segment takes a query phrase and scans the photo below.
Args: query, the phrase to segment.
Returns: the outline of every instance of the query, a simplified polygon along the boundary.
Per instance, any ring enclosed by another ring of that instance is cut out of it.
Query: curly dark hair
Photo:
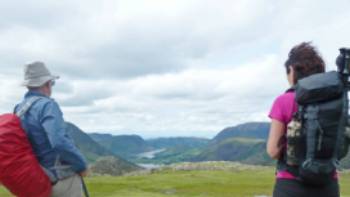
[[[289,74],[290,70],[290,66],[293,67],[294,71],[294,83],[297,83],[297,81],[308,76],[316,73],[320,73],[325,72],[325,64],[321,56],[318,52],[316,48],[311,45],[311,42],[302,42],[292,48],[288,55],[288,59],[286,61],[284,65],[286,69],[287,74]]]

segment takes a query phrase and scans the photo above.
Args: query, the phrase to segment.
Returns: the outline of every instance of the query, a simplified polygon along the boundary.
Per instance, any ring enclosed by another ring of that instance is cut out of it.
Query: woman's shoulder
[[[282,94],[281,94],[278,96],[277,97],[275,100],[275,102],[284,102],[282,103],[289,102],[294,102],[295,100],[295,92],[291,91],[287,92],[286,92]]]
[[[295,100],[295,93],[293,92],[285,92],[277,97],[274,102],[270,111],[269,116],[270,118],[279,120],[280,121],[287,124],[291,119],[293,115],[294,112],[297,111],[297,106]]]

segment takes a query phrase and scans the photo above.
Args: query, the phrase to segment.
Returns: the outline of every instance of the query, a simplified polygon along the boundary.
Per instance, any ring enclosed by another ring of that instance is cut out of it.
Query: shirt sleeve
[[[59,155],[61,160],[66,163],[70,165],[74,171],[78,173],[82,172],[87,169],[87,164],[85,159],[83,155],[82,155],[66,132],[66,124],[63,118],[63,115],[57,103],[53,101],[47,103],[44,107],[42,112],[42,116],[40,120],[41,124],[46,132],[49,140],[52,146],[57,152]]]
[[[283,109],[283,101],[281,96],[277,98],[276,98],[273,104],[269,114],[269,118],[277,120],[284,123],[286,122],[285,117],[285,115]]]

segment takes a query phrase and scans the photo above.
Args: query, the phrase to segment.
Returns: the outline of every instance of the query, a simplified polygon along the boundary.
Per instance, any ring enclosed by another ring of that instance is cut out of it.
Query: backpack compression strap
[[[308,118],[310,122],[310,124],[305,125],[307,126],[306,131],[307,129],[306,138],[306,145],[307,149],[306,156],[306,160],[303,165],[311,161],[315,158],[316,144],[316,138],[317,132],[320,128],[321,131],[322,129],[319,124],[318,119],[318,115],[319,110],[318,106],[310,106],[307,108],[308,114]],[[319,135],[322,136],[322,135],[323,134]]]
[[[30,98],[29,97],[28,101],[26,101],[20,109],[15,113],[18,117],[22,117],[30,108],[34,103],[40,99],[41,99],[41,97],[35,96]]]
[[[344,91],[343,96],[343,104],[342,109],[343,107],[342,113],[338,127],[337,132],[337,138],[333,153],[333,159],[332,157],[335,166],[338,168],[339,168],[339,164],[338,153],[340,147],[343,143],[344,139],[343,138],[343,131],[346,126],[348,117],[348,96],[347,91]]]

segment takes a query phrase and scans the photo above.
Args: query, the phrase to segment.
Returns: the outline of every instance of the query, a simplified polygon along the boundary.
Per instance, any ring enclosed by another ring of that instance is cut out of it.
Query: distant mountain
[[[186,148],[197,148],[204,147],[208,144],[209,140],[209,139],[204,138],[188,137],[173,137],[169,138],[159,138],[146,140],[147,144],[152,147],[156,149],[169,148],[179,147]]]
[[[106,149],[89,137],[89,135],[85,133],[75,125],[71,123],[67,122],[66,125],[67,133],[73,138],[74,142],[76,145],[81,151],[85,156],[89,162],[93,162],[97,160],[99,157],[106,156],[115,156],[112,152]]]
[[[269,165],[275,162],[271,159],[270,159],[266,152],[266,142],[268,135],[269,131],[270,123],[264,122],[250,122],[242,124],[235,126],[226,128],[217,134],[210,142],[206,147],[202,149],[200,153],[196,155],[192,158],[192,161],[237,161],[245,163],[252,164]]]
[[[102,146],[115,154],[123,157],[128,159],[129,158],[133,155],[149,151],[153,149],[153,148],[149,146],[145,140],[141,137],[136,135],[120,135],[116,136],[109,134],[102,134],[92,133],[94,134],[89,134],[89,136]]]
[[[145,140],[141,137],[136,135],[125,135],[115,136],[108,134],[90,134],[91,137],[102,146],[115,154],[119,155],[131,161],[138,163],[148,163],[167,164],[186,161],[212,161],[216,160],[233,161],[239,161],[254,164],[268,164],[272,162],[268,157],[265,150],[265,142],[268,135],[269,123],[263,122],[251,122],[224,129],[211,140],[203,138],[187,137],[180,137],[160,138]],[[139,157],[138,154],[157,150],[162,150],[150,158]]]
[[[210,144],[204,149],[202,151],[199,155],[195,156],[192,161],[238,161],[243,163],[252,164],[269,165],[275,162],[269,158],[266,152],[266,144],[265,140],[261,139],[246,138],[234,137],[230,137],[232,138],[222,139],[217,143]]]
[[[201,150],[207,146],[210,140],[205,138],[187,137],[172,137],[168,138],[159,138],[147,140],[146,141],[150,146],[157,150],[162,150],[152,158],[136,158],[132,160],[138,163],[145,163],[164,164],[168,164],[186,161],[189,161],[195,156],[201,152]]]
[[[101,166],[100,162],[105,160],[108,165],[113,169],[113,174],[109,173],[112,175],[120,173],[128,172],[130,171],[139,169],[139,167],[132,163],[114,154],[110,151],[103,147],[92,139],[91,139],[89,135],[85,133],[75,125],[71,123],[67,122],[66,124],[67,132],[72,138],[75,144],[87,159],[92,167],[92,172],[100,172],[99,166]],[[104,158],[109,158],[106,160],[102,159]]]
[[[98,173],[113,175],[118,175],[129,172],[141,169],[136,165],[114,154],[110,151],[106,149],[89,137],[89,135],[85,133],[75,125],[71,123],[67,122],[66,125],[67,132],[72,138],[75,144],[90,163],[90,170],[94,173],[100,174]]]
[[[270,125],[270,123],[264,122],[248,122],[250,123],[246,123],[231,127],[226,128],[220,132],[212,139],[212,143],[219,143],[219,142],[229,138],[235,137],[252,138],[263,139],[267,139],[269,131]]]
[[[130,161],[138,163],[171,163],[175,162],[188,160],[192,158],[193,154],[199,152],[199,150],[207,145],[210,140],[209,139],[192,137],[186,137],[160,138],[145,140],[141,137],[136,135],[119,135],[115,136],[110,134],[103,134],[94,133],[88,135],[102,146],[111,152],[112,152],[125,158]],[[141,153],[157,151],[160,150],[158,154],[157,152],[154,157],[150,158],[143,158],[139,156]]]
[[[90,134],[92,139],[73,124],[67,122],[68,132],[73,138],[77,145],[90,162],[95,162],[97,158],[109,156],[115,156],[116,158],[109,157],[100,159],[98,163],[96,161],[95,170],[97,167],[99,173],[103,174],[109,171],[113,174],[123,173],[131,169],[136,169],[137,166],[115,155],[121,155],[130,161],[138,163],[168,164],[186,161],[238,161],[244,163],[250,164],[271,165],[275,163],[266,153],[266,142],[269,130],[269,123],[265,122],[250,122],[225,129],[220,132],[211,140],[203,138],[181,137],[160,138],[145,140],[141,137],[136,135],[125,135],[115,136],[108,134]],[[341,163],[344,168],[350,168],[350,153]],[[138,157],[146,152],[155,152],[154,156],[150,157]],[[118,166],[123,166],[123,169],[118,169]]]

